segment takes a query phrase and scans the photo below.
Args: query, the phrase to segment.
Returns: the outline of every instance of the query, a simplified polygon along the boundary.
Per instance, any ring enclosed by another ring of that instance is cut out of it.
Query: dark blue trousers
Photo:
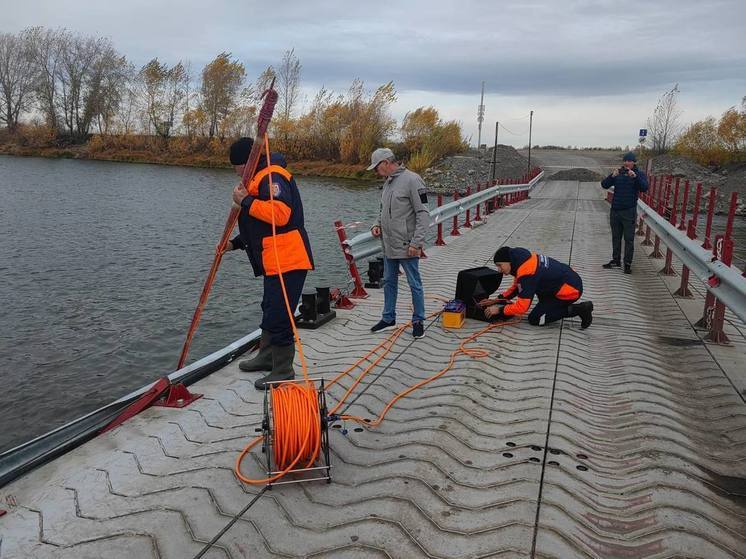
[[[289,345],[294,343],[292,328],[288,316],[280,282],[278,275],[264,276],[264,288],[261,306],[263,313],[261,329],[270,333],[272,345],[283,346]],[[291,311],[295,312],[302,293],[307,271],[302,269],[283,273],[283,277],[290,305]]]

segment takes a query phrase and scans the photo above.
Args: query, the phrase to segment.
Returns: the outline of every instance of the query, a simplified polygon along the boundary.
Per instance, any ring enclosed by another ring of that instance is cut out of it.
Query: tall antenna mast
[[[481,139],[482,123],[484,119],[485,106],[484,105],[484,88],[486,82],[482,81],[480,106],[479,104],[478,109],[478,139],[477,150],[481,149]]]

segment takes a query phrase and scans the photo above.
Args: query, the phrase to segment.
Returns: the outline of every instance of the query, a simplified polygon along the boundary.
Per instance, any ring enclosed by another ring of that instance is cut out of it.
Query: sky
[[[391,112],[399,121],[409,111],[432,104],[445,120],[459,120],[474,146],[477,141],[477,114],[482,80],[485,84],[485,117],[481,143],[494,143],[495,120],[500,122],[499,142],[519,147],[528,143],[529,111],[534,110],[532,143],[581,146],[634,145],[660,95],[678,83],[682,124],[717,115],[739,103],[746,92],[746,0],[580,1],[576,0],[452,1],[429,0],[360,2],[319,0],[262,2],[225,0],[128,0],[124,3],[105,0],[0,0],[0,32],[16,32],[28,26],[63,27],[78,33],[110,37],[116,48],[138,67],[155,57],[169,64],[188,59],[197,71],[222,51],[230,52],[245,65],[251,82],[268,65],[277,65],[285,51],[293,47],[302,65],[302,86],[307,103],[321,86],[343,93],[354,78],[361,78],[370,90],[393,79],[399,96]]]

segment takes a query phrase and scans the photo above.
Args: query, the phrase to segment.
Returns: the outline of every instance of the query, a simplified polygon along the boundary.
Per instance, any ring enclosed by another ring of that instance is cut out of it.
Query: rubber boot
[[[581,329],[586,329],[591,325],[592,319],[593,303],[589,301],[581,303],[569,305],[568,317],[572,317],[577,316],[581,318]]]
[[[250,359],[243,360],[239,362],[239,370],[246,372],[272,371],[272,357],[271,334],[268,332],[263,330],[258,351],[254,357]]]
[[[293,363],[295,354],[295,345],[292,344],[284,346],[272,346],[272,362],[273,360],[272,372],[268,375],[256,380],[254,384],[256,389],[263,390],[267,382],[285,381],[294,379],[295,375],[293,367]]]

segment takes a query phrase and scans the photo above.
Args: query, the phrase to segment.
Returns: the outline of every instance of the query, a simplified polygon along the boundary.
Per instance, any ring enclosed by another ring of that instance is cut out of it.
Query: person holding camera
[[[628,152],[623,157],[623,165],[600,182],[603,189],[615,188],[610,213],[610,224],[612,235],[612,258],[608,263],[603,264],[603,268],[608,269],[621,267],[621,241],[623,236],[625,242],[624,259],[624,274],[631,274],[631,267],[634,251],[634,242],[637,201],[639,193],[648,191],[648,179],[644,172],[636,167],[636,155],[632,152]]]

